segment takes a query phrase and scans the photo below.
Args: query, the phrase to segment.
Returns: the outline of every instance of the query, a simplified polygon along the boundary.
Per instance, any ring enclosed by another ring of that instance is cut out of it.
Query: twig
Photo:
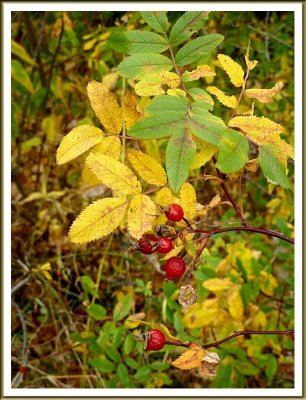
[[[22,331],[23,337],[22,347],[21,354],[21,366],[24,366],[27,362],[26,358],[27,336],[27,331],[26,322],[22,312],[20,308],[16,302],[12,302],[12,303],[16,309],[18,317],[19,317],[21,324]],[[23,373],[19,371],[18,371],[16,375],[13,379],[11,385],[12,383],[12,387],[18,387],[21,383],[23,379]]]
[[[124,107],[124,99],[126,84],[125,78],[123,76],[122,78],[122,82],[121,101],[122,119],[122,141],[121,158],[121,162],[124,163],[125,161],[125,156],[126,138],[126,127],[124,119],[123,111]]]
[[[11,290],[11,295],[12,295],[23,286],[30,280],[30,276],[29,275],[27,276],[16,284]]]

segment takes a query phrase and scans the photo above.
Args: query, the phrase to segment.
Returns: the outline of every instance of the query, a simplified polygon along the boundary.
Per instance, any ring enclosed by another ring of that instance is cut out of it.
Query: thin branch
[[[231,335],[219,341],[203,345],[198,344],[204,349],[210,348],[213,347],[217,347],[222,344],[236,337],[241,336],[246,336],[258,334],[261,335],[268,335],[272,334],[279,335],[294,335],[294,330],[278,331],[280,330],[273,330],[271,331],[238,331]],[[191,344],[191,342],[182,342],[178,340],[169,340],[164,343],[171,345],[172,345],[189,348]]]

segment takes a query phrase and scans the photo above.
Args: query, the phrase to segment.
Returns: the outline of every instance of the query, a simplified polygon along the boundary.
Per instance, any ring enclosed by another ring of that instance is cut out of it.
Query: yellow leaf
[[[281,139],[275,143],[274,143],[278,148],[281,152],[282,153],[286,156],[290,157],[290,158],[294,159],[294,148],[289,144],[285,141]]]
[[[119,160],[119,159],[121,152],[121,142],[119,137],[115,136],[107,136],[109,137],[104,137],[101,142],[93,147],[91,151],[92,151],[97,154],[103,154],[112,158]]]
[[[264,329],[267,323],[267,320],[266,315],[263,311],[259,310],[255,315],[253,319],[252,320],[252,327],[257,330],[260,329]]]
[[[284,86],[283,81],[278,81],[273,88],[269,89],[248,89],[244,91],[244,95],[249,98],[254,98],[261,102],[262,103],[267,103],[271,102],[274,96],[279,93]]]
[[[87,86],[87,91],[91,106],[102,124],[106,130],[112,133],[120,133],[122,126],[122,113],[117,101],[115,97],[111,94],[105,86],[100,83],[96,81],[90,81]]]
[[[117,198],[105,198],[100,200],[96,201],[85,208],[73,223],[69,232],[69,236],[72,242],[77,243],[84,243],[92,241],[108,235],[117,228],[123,219],[127,208],[127,203],[125,199]]]
[[[136,177],[133,173],[128,167],[116,160],[108,156],[102,154],[90,153],[87,159],[88,165],[91,170],[102,183],[112,189],[112,190],[116,190],[124,194],[136,194],[140,193],[142,189],[140,184]]]
[[[164,90],[161,85],[166,85],[172,89],[176,89],[180,83],[180,79],[178,75],[172,72],[163,71],[158,73],[152,73],[141,78],[141,80],[135,85],[135,89],[136,93],[140,96],[154,96],[166,93]]]
[[[257,158],[249,160],[245,165],[245,168],[247,171],[255,173],[257,170],[259,166],[258,158]]]
[[[228,124],[229,127],[236,127],[245,132],[247,137],[259,145],[267,144],[271,143],[272,144],[280,140],[279,134],[283,131],[283,127],[269,119],[264,117],[250,116],[237,116],[230,120]]]
[[[138,100],[137,95],[131,92],[127,91],[124,95],[123,100],[123,105],[122,109],[124,121],[125,121],[126,127],[128,129],[136,122],[141,118],[141,114],[137,110]]]
[[[233,286],[233,282],[227,278],[223,279],[217,278],[211,278],[213,279],[209,279],[203,282],[203,287],[209,290],[214,292],[228,289],[232,287]]]
[[[64,136],[57,150],[56,160],[59,165],[67,162],[77,157],[95,145],[102,141],[103,137],[103,132],[99,129],[93,126],[87,125],[81,125],[71,130],[68,134]]]
[[[204,354],[204,350],[201,346],[197,345],[196,345],[182,354],[182,355],[173,362],[171,364],[176,367],[183,370],[186,370],[194,368],[200,366],[202,358],[203,358]]]
[[[274,290],[278,285],[277,281],[273,275],[265,271],[261,271],[260,274],[260,290],[269,296],[272,296],[274,292]]]
[[[103,76],[102,80],[102,84],[108,89],[110,90],[114,88],[115,88],[117,82],[119,77],[118,73],[114,72],[112,72]]]
[[[168,260],[170,258],[178,255],[184,247],[185,246],[180,245],[176,247],[175,247],[168,253],[162,258],[160,259],[163,260]]]
[[[257,65],[258,61],[256,60],[250,61],[249,57],[250,45],[250,38],[249,41],[246,54],[245,57],[245,59],[248,69],[251,70]]]
[[[165,325],[161,324],[159,324],[159,328],[164,334],[166,338],[166,340],[169,339],[169,340],[180,341],[177,337],[173,336],[169,330]]]
[[[230,79],[233,85],[237,87],[241,87],[244,83],[244,72],[241,66],[230,57],[226,55],[222,54],[218,54],[217,57],[220,63],[222,69],[226,72]]]
[[[96,176],[90,169],[86,161],[81,176],[84,182],[91,186],[94,186],[101,185],[101,182]]]
[[[173,196],[169,188],[165,187],[158,191],[155,198],[155,202],[158,206],[159,205],[166,207],[170,205],[169,204],[173,203]],[[160,213],[162,214],[158,216],[156,220],[156,223],[161,225],[165,223],[167,220],[164,213]]]
[[[184,211],[184,215],[186,219],[191,219],[195,217],[196,213],[196,193],[193,186],[189,183],[185,182],[182,186],[179,193],[180,194],[181,206],[183,207]]]
[[[228,309],[232,317],[237,320],[242,320],[243,318],[244,307],[240,293],[240,288],[239,286],[235,286],[234,288],[229,291],[227,298],[228,305]]]
[[[206,89],[207,91],[213,95],[215,95],[220,102],[227,107],[235,109],[237,106],[237,100],[235,96],[234,95],[230,96],[227,95],[222,91],[216,87],[214,86],[208,86]]]
[[[131,150],[128,155],[128,158],[134,169],[139,175],[142,179],[151,184],[158,186],[164,186],[167,182],[167,177],[164,168],[152,157],[146,154],[141,152],[142,151]]]
[[[153,220],[155,219],[156,209],[154,202],[146,195],[139,194],[134,196],[130,204],[127,217],[127,222],[128,230],[131,236],[136,239],[140,239],[143,234],[151,229]]]
[[[178,89],[169,89],[167,90],[167,94],[171,96],[186,97],[186,92],[184,90],[180,89],[176,88]]]
[[[204,141],[201,140],[199,141],[200,145],[200,150],[196,155],[191,166],[191,169],[195,169],[199,168],[207,163],[218,150],[218,147]]]
[[[190,306],[187,311],[183,318],[184,324],[187,328],[191,329],[204,327],[213,324],[217,317],[219,313],[218,304],[218,299],[210,299],[209,298],[210,302],[204,301],[202,304],[196,303]]]
[[[183,73],[182,78],[185,82],[197,80],[203,77],[213,77],[217,74],[212,69],[210,66],[206,65],[198,65],[196,69],[191,71],[187,71]]]

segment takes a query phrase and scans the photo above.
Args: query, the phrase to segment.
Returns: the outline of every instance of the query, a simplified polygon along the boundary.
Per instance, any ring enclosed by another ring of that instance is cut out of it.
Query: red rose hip
[[[166,217],[169,221],[176,222],[177,222],[181,221],[184,217],[184,211],[182,207],[178,204],[177,204],[174,203],[169,205],[168,209],[165,213]]]
[[[151,330],[149,330],[149,331],[145,333],[146,341],[146,345],[145,349],[148,350],[155,350],[155,351],[159,350],[163,348],[165,344],[165,337],[163,333],[159,330],[155,329]]]
[[[184,273],[186,269],[186,265],[184,259],[178,256],[176,256],[169,259],[168,259],[165,265],[165,270],[167,279],[172,280],[176,278],[180,278]]]
[[[155,246],[152,245],[151,241],[147,238],[142,237],[141,240],[140,238],[136,244],[136,250],[144,254],[150,254],[154,253],[155,249]]]
[[[166,254],[170,252],[173,248],[173,244],[172,241],[168,238],[165,237],[158,239],[158,246],[156,249],[159,253]]]

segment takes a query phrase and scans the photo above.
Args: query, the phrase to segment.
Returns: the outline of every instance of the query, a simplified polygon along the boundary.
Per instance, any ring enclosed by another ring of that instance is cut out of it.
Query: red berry
[[[173,244],[171,240],[169,238],[163,237],[158,239],[158,246],[156,249],[159,253],[166,254],[170,252],[173,248]]]
[[[184,273],[186,269],[186,265],[184,259],[178,256],[176,256],[169,259],[168,259],[165,265],[165,267],[166,275],[167,279],[172,280],[176,278],[180,278]]]
[[[153,247],[151,242],[148,238],[142,237],[141,240],[140,238],[136,244],[136,250],[144,254],[150,254],[154,253],[155,249],[155,247]]]
[[[141,237],[146,238],[154,242],[158,241],[158,237],[157,237],[152,234],[145,234]]]
[[[146,340],[146,345],[145,349],[148,350],[155,350],[155,351],[159,350],[163,348],[165,344],[165,337],[163,333],[159,330],[155,329],[151,330],[149,330],[149,331],[145,333]]]
[[[24,373],[26,372],[27,368],[24,366],[22,366],[19,368],[19,372]]]
[[[177,204],[174,203],[169,205],[168,209],[165,213],[166,216],[168,220],[175,222],[178,222],[182,220],[184,216],[184,211],[182,207],[178,204]]]

